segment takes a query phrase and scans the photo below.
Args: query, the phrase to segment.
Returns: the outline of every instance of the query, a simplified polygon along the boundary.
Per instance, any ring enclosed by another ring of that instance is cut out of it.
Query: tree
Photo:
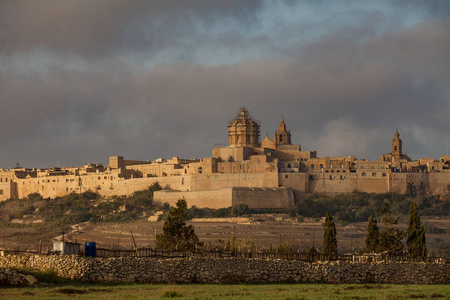
[[[389,206],[385,201],[381,214],[382,218],[382,222],[385,227],[385,229],[381,231],[379,236],[380,246],[380,251],[386,251],[392,255],[399,255],[403,254],[403,240],[405,236],[405,231],[392,227],[398,223],[398,218],[393,218],[391,215]]]
[[[336,230],[334,222],[332,217],[327,211],[326,215],[324,227],[324,233],[323,250],[323,254],[326,255],[336,255],[337,253],[337,247]]]
[[[379,236],[380,234],[376,219],[372,216],[371,216],[368,223],[367,232],[365,240],[366,247],[365,250],[367,252],[376,252],[379,250],[380,246]]]
[[[407,244],[408,252],[411,257],[425,257],[427,253],[426,244],[425,232],[425,228],[420,223],[420,217],[418,216],[416,203],[415,200],[410,207],[409,216],[409,225],[407,231]]]
[[[187,203],[185,199],[179,199],[176,204],[176,208],[171,209],[168,214],[163,226],[163,233],[156,236],[156,247],[165,250],[176,250],[185,251],[194,250],[199,243],[199,239],[195,233],[193,225],[186,226],[187,214]]]

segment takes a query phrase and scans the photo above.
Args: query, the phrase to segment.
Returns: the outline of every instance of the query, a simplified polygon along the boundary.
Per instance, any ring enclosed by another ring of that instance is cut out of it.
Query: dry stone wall
[[[175,258],[169,259],[147,258],[87,258],[76,256],[61,256],[57,255],[45,256],[33,255],[29,256],[19,255],[7,255],[0,258],[0,268],[35,268],[40,270],[53,269],[57,271],[59,276],[66,278],[94,282],[134,282],[175,283],[231,283],[296,282],[302,281],[315,282],[354,283],[370,282],[383,283],[450,283],[450,269],[448,264],[414,263],[399,262],[355,263],[339,261],[331,262],[318,262],[312,263],[299,261],[252,259],[218,258]]]

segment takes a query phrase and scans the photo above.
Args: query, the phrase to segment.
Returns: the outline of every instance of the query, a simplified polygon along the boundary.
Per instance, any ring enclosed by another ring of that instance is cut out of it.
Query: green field
[[[10,288],[0,288],[0,298],[5,299],[167,299],[171,298],[180,299],[300,299],[430,299],[450,299],[450,285],[405,285],[383,284],[305,284],[273,284],[251,285],[240,284],[236,285],[206,285],[202,284],[180,285],[126,284],[111,285],[107,284],[92,284],[54,285],[34,287]]]

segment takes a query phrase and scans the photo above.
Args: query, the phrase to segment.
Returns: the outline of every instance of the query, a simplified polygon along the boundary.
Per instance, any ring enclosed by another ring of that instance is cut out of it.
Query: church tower
[[[281,145],[291,145],[291,137],[290,130],[289,132],[286,128],[286,125],[284,121],[284,119],[282,116],[278,129],[278,131],[275,131],[274,136],[274,140],[277,147]]]
[[[248,111],[245,107],[242,107],[239,113],[234,120],[230,121],[228,125],[228,134],[229,146],[242,147],[259,147],[260,129],[260,125],[254,120],[252,118]]]
[[[402,152],[402,140],[400,139],[398,130],[396,130],[394,138],[392,142],[392,155],[394,156],[401,157],[403,153]]]

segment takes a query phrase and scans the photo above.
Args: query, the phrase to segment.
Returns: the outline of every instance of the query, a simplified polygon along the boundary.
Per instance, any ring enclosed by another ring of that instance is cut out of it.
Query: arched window
[[[283,140],[283,136],[281,134],[279,137],[279,141],[282,142]]]
[[[290,168],[291,168],[291,164],[288,164],[287,167]]]
[[[382,177],[386,177],[386,173],[382,173]]]
[[[201,174],[202,174],[202,169],[201,165],[198,169],[198,173]]]
[[[324,168],[323,164],[320,164],[319,166],[320,170],[323,170],[323,166]]]
[[[376,177],[376,173],[372,173],[372,177]]]
[[[314,171],[315,170],[315,166],[316,165],[312,164],[310,166],[311,171]]]
[[[397,146],[394,146],[394,150],[397,151]]]
[[[363,177],[367,176],[365,175],[367,174],[363,172],[361,175]]]

